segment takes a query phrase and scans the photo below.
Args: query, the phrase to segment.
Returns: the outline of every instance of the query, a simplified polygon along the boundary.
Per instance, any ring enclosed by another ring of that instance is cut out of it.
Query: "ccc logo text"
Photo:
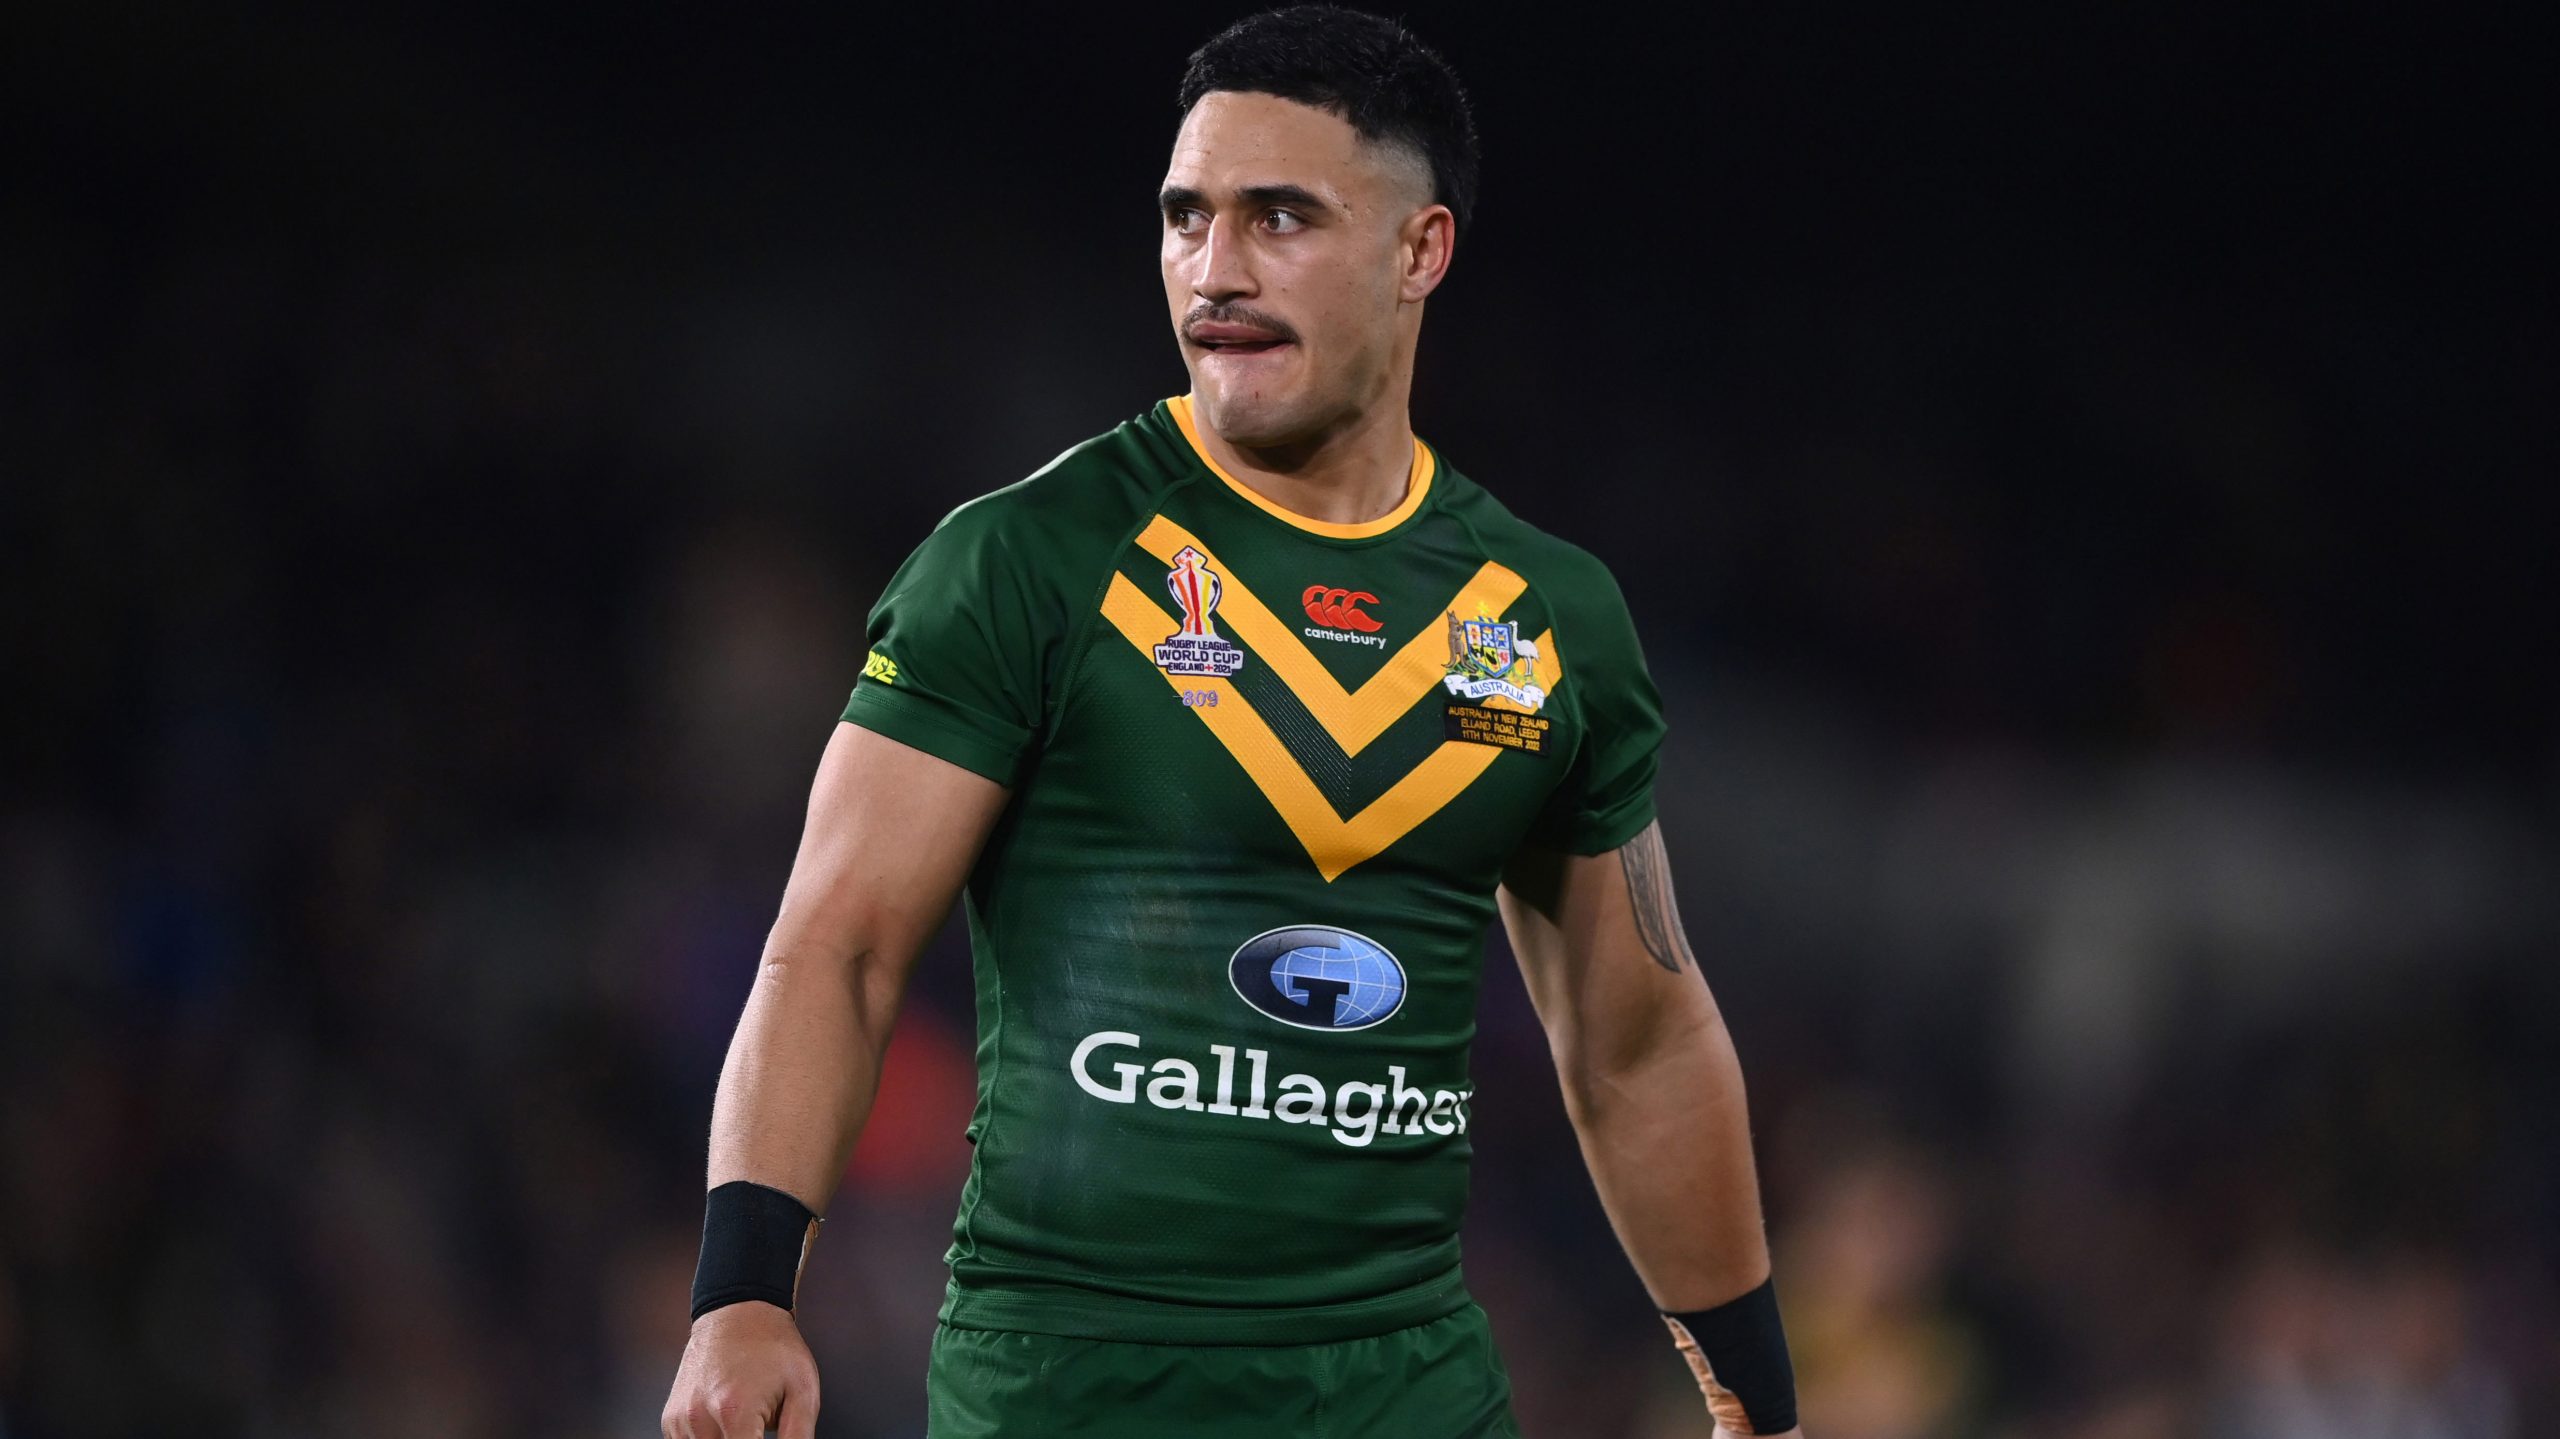
[[[1371,593],[1318,584],[1307,588],[1302,597],[1303,606],[1310,619],[1332,628],[1350,630],[1365,634],[1377,632],[1382,626],[1381,622],[1360,609],[1359,605],[1378,603],[1378,597]]]
[[[1366,1029],[1391,1019],[1404,1002],[1408,981],[1400,963],[1382,944],[1353,932],[1322,926],[1290,926],[1267,931],[1245,941],[1230,959],[1230,985],[1249,1006],[1271,1019],[1303,1029],[1346,1031]]]

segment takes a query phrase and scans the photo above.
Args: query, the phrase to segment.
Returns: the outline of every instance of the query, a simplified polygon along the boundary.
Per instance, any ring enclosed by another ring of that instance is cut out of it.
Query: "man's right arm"
[[[797,857],[718,1084],[710,1135],[708,1187],[744,1180],[780,1190],[822,1213],[871,1108],[890,1031],[916,957],[942,925],[1009,793],[989,778],[851,724],[839,724],[821,760]],[[770,1426],[789,1439],[813,1436],[817,1399],[816,1369],[789,1313],[766,1302],[746,1301],[710,1310],[697,1320],[661,1421],[666,1439],[760,1439]]]

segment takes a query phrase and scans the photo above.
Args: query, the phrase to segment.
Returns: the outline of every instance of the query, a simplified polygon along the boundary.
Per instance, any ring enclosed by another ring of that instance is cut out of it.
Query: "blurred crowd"
[[[650,1434],[683,1338],[712,1081],[788,866],[808,774],[859,665],[868,600],[937,515],[1181,386],[1147,271],[1146,197],[1182,43],[1133,55],[1128,86],[1053,135],[1001,134],[1033,190],[1006,213],[1095,213],[1092,152],[1128,158],[1126,217],[1060,237],[1033,262],[957,224],[925,179],[997,144],[996,120],[896,142],[872,123],[921,101],[948,49],[830,100],[822,146],[791,103],[716,104],[744,42],[646,26],[611,60],[562,19],[509,38],[473,7],[269,41],[189,22],[67,27],[63,64],[9,57],[4,117],[45,142],[0,200],[0,517],[9,765],[0,786],[0,1439]],[[1427,340],[1416,425],[1464,470],[1618,569],[1671,707],[1661,806],[1683,908],[1749,1071],[1783,1299],[1815,1439],[2518,1439],[2560,1431],[2560,749],[2548,662],[2546,413],[2555,351],[2492,293],[2496,258],[2438,275],[2382,231],[2318,249],[2364,171],[2302,160],[2282,208],[2246,183],[2294,153],[2245,145],[2152,231],[2067,188],[2041,210],[1926,149],[1975,132],[1918,127],[1873,175],[1839,157],[1904,119],[1879,98],[1853,141],[1788,131],[1802,193],[1767,155],[1701,163],[1762,204],[1679,308],[1715,333],[1674,337],[1591,282],[1573,229],[1533,213],[1574,147],[1530,123],[1530,40],[1456,30],[1441,41],[1487,100],[1489,237]],[[1574,1149],[1535,1020],[1495,936],[1480,1019],[1477,1178],[1466,1259],[1539,1439],[1700,1436],[1700,1401],[1612,1240]],[[882,1093],[802,1290],[832,1439],[913,1438],[973,1085],[966,945],[952,933],[923,962]],[[1054,99],[1051,20],[965,36],[990,94]],[[2224,138],[2201,118],[2118,158],[2147,204]],[[1809,194],[1831,180],[1878,211],[1901,268],[1874,259]],[[2258,236],[2225,269],[2202,257],[2225,221]],[[1739,80],[1704,106],[1781,105]]]

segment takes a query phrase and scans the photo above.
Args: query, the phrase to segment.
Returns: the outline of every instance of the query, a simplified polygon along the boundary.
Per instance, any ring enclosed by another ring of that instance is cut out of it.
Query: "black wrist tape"
[[[1703,1311],[1663,1314],[1702,1389],[1716,1422],[1735,1435],[1775,1435],[1798,1425],[1794,1378],[1772,1279],[1736,1299]]]
[[[803,1203],[781,1190],[740,1179],[713,1188],[706,1197],[703,1239],[692,1291],[691,1318],[742,1301],[763,1300],[786,1310],[793,1309],[800,1266],[821,1222]]]

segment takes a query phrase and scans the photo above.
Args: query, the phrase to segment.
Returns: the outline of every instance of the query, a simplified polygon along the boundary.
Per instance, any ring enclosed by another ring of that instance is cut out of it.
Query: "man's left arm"
[[[1777,1321],[1741,1071],[1735,1049],[1679,922],[1658,823],[1612,852],[1587,856],[1531,848],[1508,865],[1499,895],[1501,915],[1552,1051],[1569,1116],[1612,1227],[1705,1391],[1721,1436],[1796,1435],[1792,1379]]]

